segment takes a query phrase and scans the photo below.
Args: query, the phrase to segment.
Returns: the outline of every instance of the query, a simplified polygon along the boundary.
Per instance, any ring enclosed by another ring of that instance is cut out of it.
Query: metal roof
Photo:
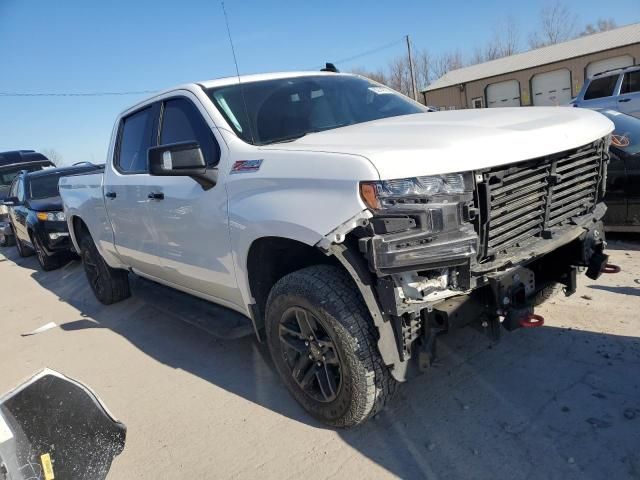
[[[470,66],[450,71],[446,74],[428,86],[422,91],[430,91],[494,76],[535,67],[623,46],[640,43],[640,22],[604,32],[589,35],[565,42],[536,49],[483,63]]]

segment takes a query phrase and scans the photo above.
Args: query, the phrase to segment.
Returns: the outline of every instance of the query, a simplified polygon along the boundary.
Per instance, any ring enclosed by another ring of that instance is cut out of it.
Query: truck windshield
[[[212,88],[208,90],[208,95],[238,136],[248,143],[262,145],[293,140],[307,134],[390,117],[427,112],[425,107],[386,87],[361,77],[346,75],[318,75],[258,81]]]

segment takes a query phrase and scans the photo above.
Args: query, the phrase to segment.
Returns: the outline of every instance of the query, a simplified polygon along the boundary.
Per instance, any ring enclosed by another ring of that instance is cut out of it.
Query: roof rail
[[[610,69],[594,74],[593,77],[599,76],[610,72],[617,71],[623,71],[632,68],[636,67],[640,67],[640,65],[639,64],[635,64],[629,66]]]

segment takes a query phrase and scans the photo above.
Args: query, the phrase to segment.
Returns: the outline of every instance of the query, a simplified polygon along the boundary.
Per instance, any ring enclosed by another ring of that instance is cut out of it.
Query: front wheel
[[[19,255],[21,257],[28,257],[34,254],[33,250],[29,247],[23,244],[23,243],[20,238],[16,235],[14,235],[16,243],[16,247]]]
[[[41,242],[36,235],[32,235],[32,243],[34,246],[36,256],[41,267],[45,271],[49,271],[60,267],[60,259],[55,257],[51,257],[47,255],[43,246]]]
[[[128,272],[125,270],[111,268],[104,260],[97,249],[91,237],[86,233],[81,240],[81,256],[86,276],[93,291],[97,299],[102,303],[106,305],[118,302],[127,298],[130,296],[130,289],[128,277]]]
[[[306,268],[283,277],[275,284],[268,298],[266,320],[266,337],[276,369],[293,396],[312,416],[329,425],[337,427],[351,427],[362,423],[382,409],[395,392],[396,384],[383,362],[376,345],[375,328],[364,304],[350,278],[333,266],[319,265]]]

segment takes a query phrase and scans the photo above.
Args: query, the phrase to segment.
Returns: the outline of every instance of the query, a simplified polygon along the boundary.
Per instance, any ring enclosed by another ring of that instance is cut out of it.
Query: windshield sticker
[[[241,160],[234,162],[230,172],[231,174],[242,173],[248,173],[257,171],[260,169],[263,159],[258,159],[256,160]]]
[[[389,89],[384,87],[372,86],[368,88],[368,90],[378,94],[393,94],[393,92]]]

